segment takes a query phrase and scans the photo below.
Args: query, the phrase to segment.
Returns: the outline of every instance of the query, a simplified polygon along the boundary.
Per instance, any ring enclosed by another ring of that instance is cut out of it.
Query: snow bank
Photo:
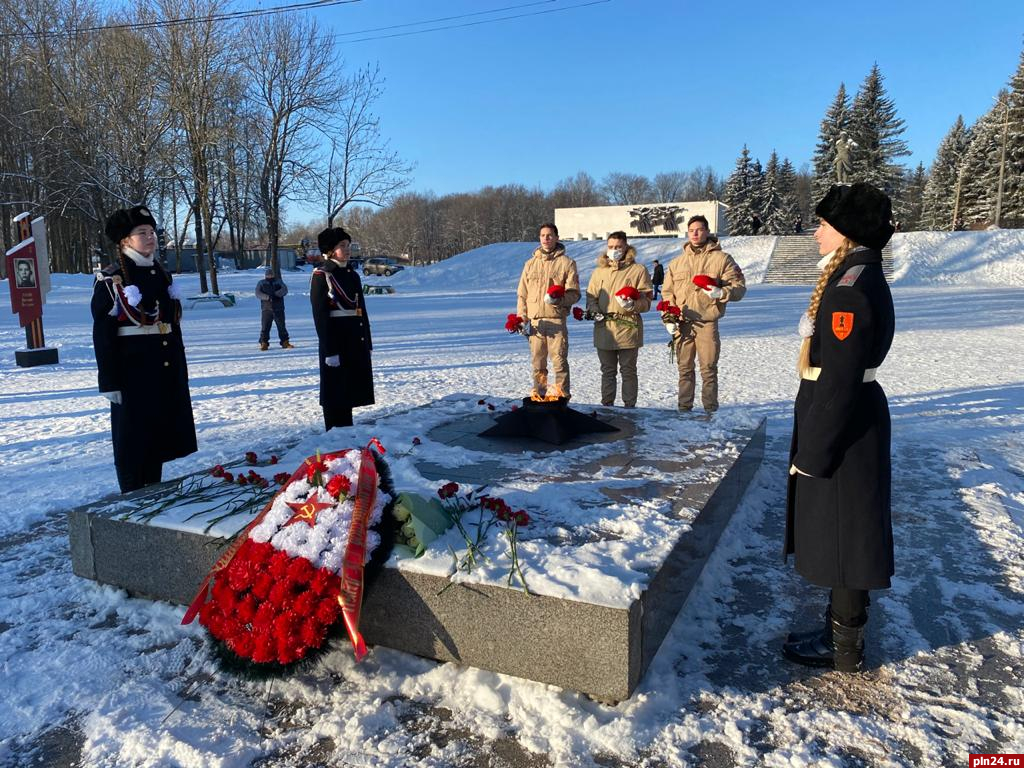
[[[536,243],[513,242],[491,244],[459,254],[437,264],[404,270],[390,278],[365,278],[367,283],[379,282],[394,285],[403,292],[466,291],[515,291],[524,263],[536,247]],[[734,257],[744,271],[749,282],[761,282],[766,271],[775,239],[771,237],[723,237],[722,247]],[[685,240],[676,238],[636,239],[631,244],[637,249],[638,261],[650,268],[654,258],[666,265],[681,252]],[[592,240],[565,243],[567,255],[577,261],[582,287],[586,287],[599,255],[606,247],[605,241]]]
[[[962,285],[979,284],[1013,286],[1024,286],[1024,230],[996,230],[979,232],[913,232],[896,234],[893,239],[894,282],[911,285]]]

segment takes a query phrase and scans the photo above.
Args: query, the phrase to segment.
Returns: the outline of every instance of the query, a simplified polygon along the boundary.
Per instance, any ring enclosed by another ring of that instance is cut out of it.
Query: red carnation
[[[228,483],[234,483],[234,475],[230,472],[224,472],[221,476],[224,481]]]
[[[263,602],[258,608],[253,621],[253,626],[254,632],[266,632],[273,623],[276,612],[273,606],[268,602]]]
[[[258,460],[258,457],[256,453],[251,451],[245,453],[245,457],[246,461],[250,464],[256,464]]]
[[[301,616],[308,616],[313,614],[319,599],[312,591],[307,589],[297,596],[293,604],[294,611]]]
[[[225,470],[223,466],[218,464],[213,467],[210,471],[210,474],[214,477],[221,477],[225,474]]]
[[[514,333],[518,332],[524,321],[521,317],[514,313],[507,315],[507,320],[504,328],[510,333]]]
[[[239,602],[236,608],[236,614],[240,622],[244,624],[251,624],[255,618],[257,610],[257,605],[255,597],[251,594],[248,594]]]
[[[268,598],[269,603],[279,609],[286,607],[291,602],[291,586],[290,582],[282,580],[275,583],[271,589]]]
[[[530,518],[528,514],[525,510],[517,510],[514,514],[513,519],[517,526],[527,526],[530,522]]]
[[[251,592],[257,599],[264,600],[266,599],[274,583],[274,578],[268,573],[264,572],[257,576],[251,587]]]
[[[229,649],[242,658],[249,658],[253,653],[255,647],[255,643],[252,637],[249,633],[242,631],[228,638],[227,643]]]
[[[288,570],[288,576],[290,580],[296,584],[303,585],[308,584],[312,578],[315,570],[311,563],[303,557],[297,557],[292,560]]]
[[[326,489],[329,494],[335,498],[339,498],[343,495],[347,496],[351,490],[351,481],[347,476],[339,474],[334,476],[327,484]]]
[[[274,480],[277,484],[282,486],[286,485],[290,477],[289,473],[285,472],[281,472],[274,475]]]
[[[244,475],[240,474],[237,478],[237,483],[243,486],[249,484],[249,479]]]
[[[454,482],[450,482],[439,488],[437,492],[439,497],[442,499],[453,498],[459,491],[459,485]]]
[[[710,276],[701,274],[693,277],[692,282],[700,288],[704,290],[709,290],[713,287],[717,287],[720,284],[718,280]]]
[[[314,482],[317,473],[324,473],[327,469],[326,464],[321,459],[308,464],[306,468],[306,475],[307,479],[310,483]]]
[[[227,580],[232,589],[237,592],[241,592],[249,588],[255,576],[255,569],[252,560],[236,558],[227,572]]]
[[[572,314],[575,320],[579,321],[583,320],[584,316],[584,312],[582,308],[578,306],[574,306],[572,309]]]
[[[268,663],[274,660],[275,656],[275,646],[273,638],[268,634],[263,634],[254,638],[254,645],[252,653],[252,660],[257,663]]]
[[[315,617],[318,622],[326,626],[333,624],[337,619],[340,612],[340,607],[336,600],[322,600],[316,608]]]
[[[271,455],[270,458],[269,462],[272,466],[273,465],[277,464],[279,461],[279,457],[275,455]]]
[[[565,291],[565,287],[558,285],[551,285],[547,290],[547,295],[554,299],[560,299],[564,297]]]
[[[274,549],[270,542],[256,542],[249,538],[243,546],[246,548],[246,555],[257,567],[266,564],[274,553]]]
[[[310,584],[310,589],[319,596],[325,595],[331,592],[333,587],[336,591],[337,576],[323,569],[319,569],[315,572]]]
[[[304,646],[311,648],[318,647],[322,642],[327,628],[322,624],[314,620],[303,622],[299,632],[299,636]]]
[[[617,291],[615,295],[624,299],[638,300],[641,297],[639,292],[634,286],[625,286],[618,291]]]
[[[285,551],[277,550],[272,556],[268,565],[268,571],[270,575],[276,582],[286,578],[288,568],[290,564],[291,558]]]
[[[656,307],[656,311],[661,312],[667,311],[672,305],[668,301],[663,299],[657,303]]]

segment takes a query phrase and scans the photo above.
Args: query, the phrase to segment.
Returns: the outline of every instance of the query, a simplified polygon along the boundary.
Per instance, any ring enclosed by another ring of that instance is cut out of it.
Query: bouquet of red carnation
[[[572,309],[572,314],[575,320],[580,321],[584,319],[585,315],[584,310],[578,306],[574,306]]]
[[[514,313],[510,313],[507,317],[505,328],[510,334],[521,333],[525,319]]]
[[[547,290],[547,296],[554,300],[559,300],[563,298],[565,293],[565,289],[564,286],[556,285],[551,285]]]
[[[693,284],[706,291],[710,291],[712,288],[720,286],[720,281],[707,275],[699,274],[701,275],[695,275],[692,279]]]
[[[394,493],[384,461],[368,447],[308,458],[283,484],[283,488],[226,551],[205,580],[181,623],[188,624],[196,617],[222,645],[228,659],[269,669],[279,669],[306,658],[323,644],[331,627],[342,617],[359,661],[368,653],[358,627],[364,582],[364,568],[372,557],[374,569],[388,558],[397,524],[390,512]]]
[[[640,294],[637,288],[630,286],[624,286],[615,293],[616,296],[622,299],[626,299],[635,301],[640,298]]]

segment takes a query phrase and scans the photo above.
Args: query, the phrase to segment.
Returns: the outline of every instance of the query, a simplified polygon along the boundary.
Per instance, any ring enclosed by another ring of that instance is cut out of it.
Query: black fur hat
[[[135,227],[148,224],[156,229],[156,222],[146,205],[139,205],[128,209],[122,209],[114,212],[108,219],[105,226],[105,233],[113,242],[118,243],[123,239],[129,236]]]
[[[318,246],[323,256],[326,257],[332,252],[339,243],[346,240],[351,242],[351,236],[343,229],[339,227],[325,229],[318,234]]]
[[[860,182],[850,185],[834,185],[815,208],[816,215],[828,222],[832,227],[857,244],[880,250],[887,244],[894,232],[891,201],[887,195],[870,184]]]

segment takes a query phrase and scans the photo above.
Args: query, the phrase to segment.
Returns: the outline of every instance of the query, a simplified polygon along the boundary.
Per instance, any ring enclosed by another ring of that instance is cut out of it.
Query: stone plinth
[[[406,487],[412,465],[427,488],[451,479],[465,486],[496,488],[515,497],[511,504],[530,508],[535,522],[521,531],[520,555],[532,595],[497,578],[451,580],[444,550],[418,560],[393,558],[366,595],[361,622],[366,641],[443,661],[452,661],[556,685],[608,701],[626,699],[637,685],[692,588],[763,455],[765,422],[721,419],[706,422],[661,411],[596,409],[595,413],[620,431],[584,436],[559,447],[524,440],[479,437],[495,417],[454,397],[380,421],[372,430],[394,449],[399,433],[424,435],[420,451],[409,459],[394,458],[398,490],[425,490]],[[211,535],[162,526],[159,517],[144,524],[118,518],[133,504],[131,495],[70,512],[72,561],[75,574],[129,590],[130,594],[186,604],[226,543]],[[585,586],[574,594],[533,564],[571,557],[577,551],[591,563],[605,556],[608,564],[595,566],[597,578],[624,572],[622,589],[609,594]],[[630,544],[613,524],[652,504],[658,508],[651,523],[661,540],[657,555],[620,563],[615,553]],[[665,444],[666,438],[686,437],[686,446]],[[551,506],[550,499],[561,494],[572,502]],[[575,484],[585,488],[578,502],[570,495]]]

